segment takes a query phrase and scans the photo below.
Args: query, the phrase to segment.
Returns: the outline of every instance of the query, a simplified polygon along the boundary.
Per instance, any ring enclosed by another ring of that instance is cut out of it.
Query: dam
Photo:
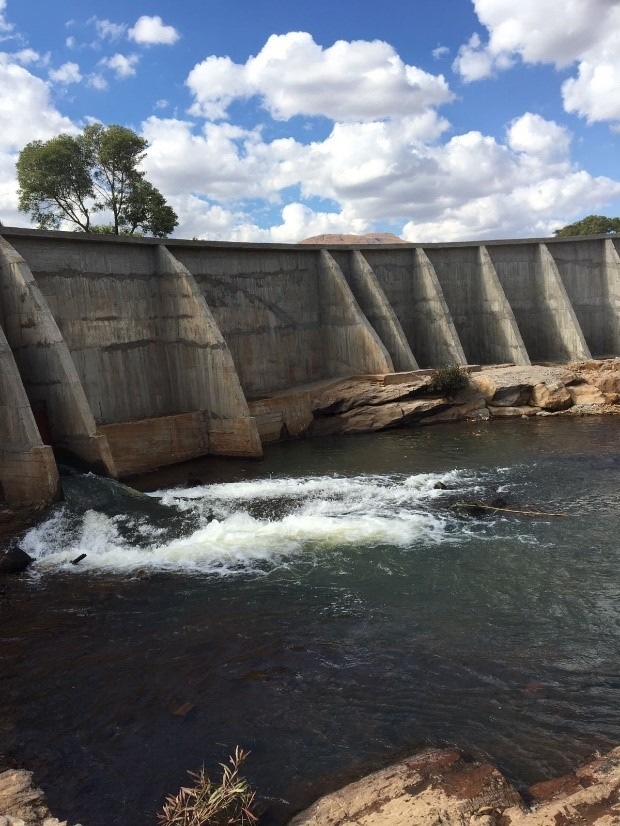
[[[261,456],[263,443],[301,432],[306,412],[292,390],[347,376],[413,371],[451,364],[562,363],[620,354],[620,238],[597,236],[458,243],[316,247],[308,245],[256,244],[122,237],[1,227],[0,234],[0,482],[5,500],[15,505],[54,501],[60,486],[54,450],[72,453],[102,475],[121,478],[202,455]]]

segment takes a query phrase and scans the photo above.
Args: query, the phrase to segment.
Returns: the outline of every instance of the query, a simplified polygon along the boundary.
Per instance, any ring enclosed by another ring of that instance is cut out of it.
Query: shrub
[[[457,366],[445,366],[434,371],[430,386],[431,391],[445,396],[452,397],[461,389],[469,385],[469,374],[466,368]]]
[[[212,783],[203,766],[198,772],[188,772],[193,782],[192,786],[181,788],[176,796],[172,795],[168,796],[161,811],[157,816],[161,826],[252,826],[258,819],[254,812],[255,800],[255,793],[244,778],[239,775],[239,768],[248,755],[237,745],[234,755],[229,758],[230,765],[220,764],[223,770],[221,780],[217,783]]]

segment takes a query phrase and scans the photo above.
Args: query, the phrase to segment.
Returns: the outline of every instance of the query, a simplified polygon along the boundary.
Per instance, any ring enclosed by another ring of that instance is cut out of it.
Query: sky
[[[30,218],[17,210],[16,158],[26,143],[64,133],[76,134],[89,123],[122,124],[144,136],[150,145],[142,169],[180,216],[175,237],[236,241],[293,242],[322,233],[393,232],[411,243],[549,236],[555,229],[589,214],[620,215],[620,0],[311,0],[123,0],[0,0],[0,221],[7,226],[30,226]]]

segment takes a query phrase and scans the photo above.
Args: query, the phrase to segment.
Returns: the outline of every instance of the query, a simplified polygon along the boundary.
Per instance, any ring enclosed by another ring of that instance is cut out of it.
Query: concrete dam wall
[[[68,451],[107,476],[122,477],[205,454],[261,456],[263,442],[300,429],[292,406],[285,417],[276,411],[274,397],[315,382],[355,375],[397,372],[455,364],[560,362],[620,354],[620,238],[598,237],[469,243],[319,248],[301,245],[242,244],[133,238],[2,228],[0,242],[0,482],[8,502],[50,501],[57,493],[58,481],[53,449]]]

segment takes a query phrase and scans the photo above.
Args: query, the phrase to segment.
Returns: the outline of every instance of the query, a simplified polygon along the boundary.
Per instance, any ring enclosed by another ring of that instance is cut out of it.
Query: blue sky
[[[391,231],[412,242],[549,235],[555,228],[590,213],[620,215],[620,0],[384,0],[380,4],[359,0],[314,0],[313,4],[279,0],[179,0],[174,4],[148,0],[100,3],[69,0],[0,0],[0,219],[6,225],[28,226],[29,218],[17,211],[15,160],[26,142],[77,130],[93,120],[130,126],[148,139],[150,146],[143,168],[181,218],[176,236],[232,240],[293,242],[318,233]]]

